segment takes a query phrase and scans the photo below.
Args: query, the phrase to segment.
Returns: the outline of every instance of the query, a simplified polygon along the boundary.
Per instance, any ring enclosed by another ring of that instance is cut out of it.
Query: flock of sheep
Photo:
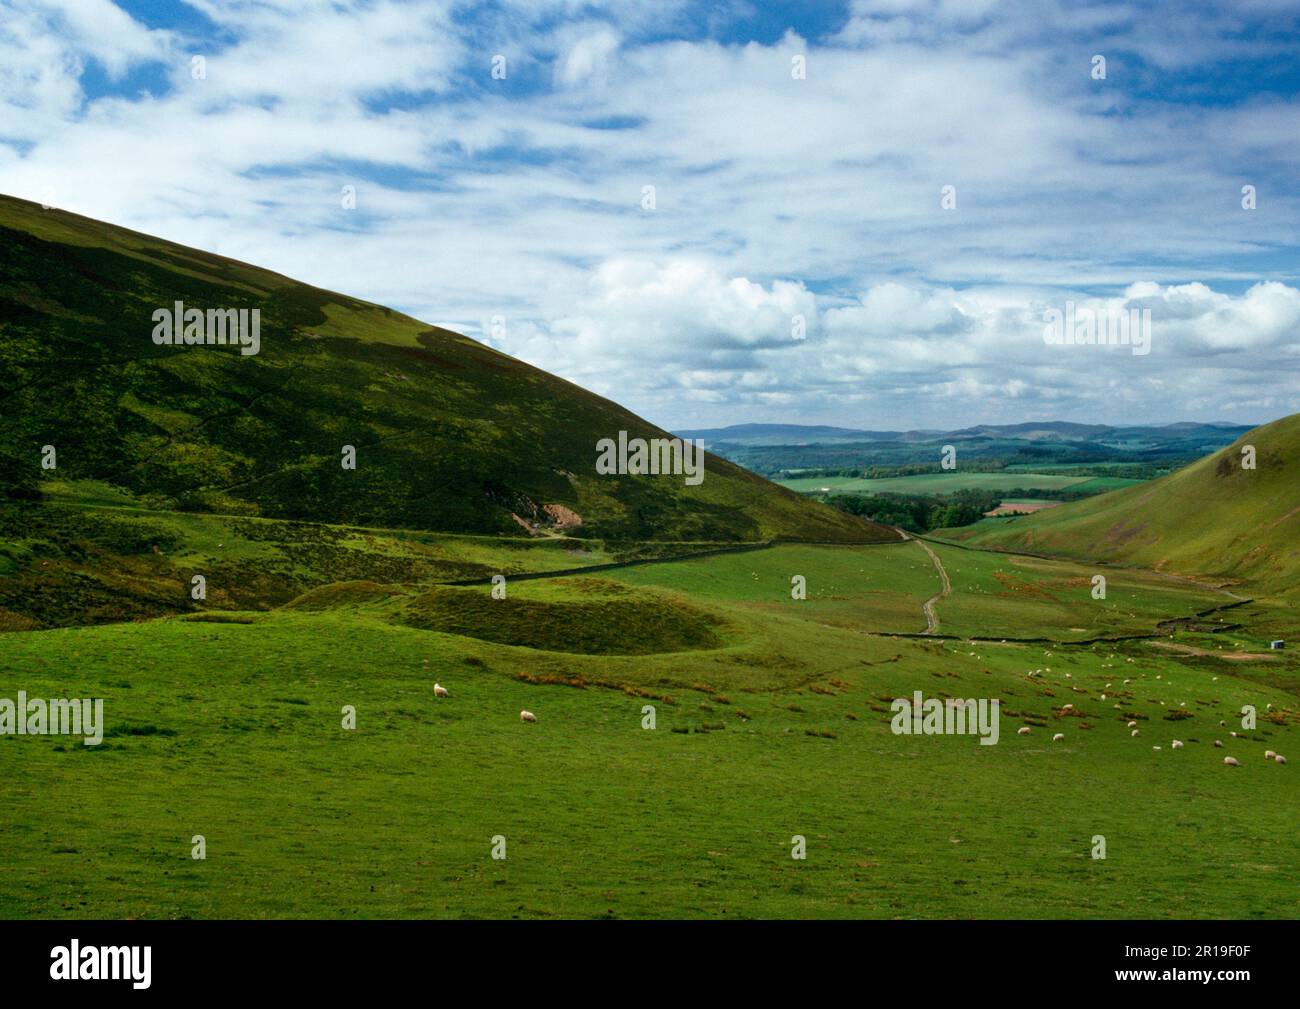
[[[1265,750],[1264,759],[1283,765],[1287,762],[1285,757],[1272,750]],[[1131,737],[1139,736],[1138,722],[1130,719],[1127,723]],[[1052,670],[1051,668],[1031,670],[1027,675],[1030,680]],[[1222,763],[1227,766],[1240,766],[1240,761],[1232,756],[1225,756]],[[1066,703],[1059,710],[1059,715],[1064,715],[1073,710],[1073,703]],[[1018,736],[1028,736],[1031,731],[1031,726],[1022,726],[1017,731]],[[1182,740],[1174,739],[1170,745],[1170,749],[1180,749],[1184,747]],[[1065,739],[1064,733],[1058,732],[1053,735],[1053,742],[1059,742]],[[1222,748],[1224,744],[1217,738],[1212,745],[1217,748]],[[1230,735],[1235,738],[1241,738],[1236,731],[1231,731]],[[1155,744],[1152,751],[1160,751],[1162,747]],[[1107,683],[1104,689],[1108,690],[1112,688],[1112,683]],[[1100,699],[1104,701],[1108,696],[1101,692]],[[1126,679],[1122,682],[1126,685],[1131,683],[1132,679]],[[1067,672],[1064,677],[1069,680],[1073,676]],[[1122,706],[1117,703],[1113,706],[1118,709]],[[1186,702],[1181,702],[1180,707],[1185,707]],[[1221,727],[1227,723],[1220,721]],[[1163,678],[1159,673],[1156,678]]]
[[[1265,750],[1264,758],[1282,765],[1286,764],[1286,758],[1272,750]],[[520,710],[520,722],[537,723],[537,718],[535,714],[527,710]],[[433,686],[434,696],[438,698],[448,697],[450,692],[436,681]],[[1137,720],[1130,720],[1126,723],[1132,737],[1137,737],[1139,733]],[[1227,766],[1240,766],[1240,760],[1231,756],[1224,756],[1223,763]],[[1031,726],[1021,726],[1017,731],[1018,736],[1028,736],[1031,732]],[[1060,709],[1060,714],[1063,715],[1075,709],[1073,703],[1066,703]],[[1184,747],[1182,740],[1174,739],[1170,745],[1171,749],[1180,749]],[[1057,731],[1052,738],[1053,742],[1065,741],[1065,734]],[[1032,678],[1045,672],[1040,669],[1031,671],[1028,675]],[[1222,748],[1224,743],[1216,738],[1213,745],[1217,748]],[[1163,747],[1156,745],[1152,749],[1159,752]],[[1105,689],[1112,689],[1112,684],[1107,682]],[[1237,732],[1231,731],[1230,736],[1238,737]],[[1130,679],[1124,679],[1124,684],[1132,683]],[[1100,699],[1105,700],[1107,695],[1102,693]],[[1071,673],[1065,673],[1066,678],[1072,678]],[[1115,708],[1121,708],[1120,704],[1115,704]]]

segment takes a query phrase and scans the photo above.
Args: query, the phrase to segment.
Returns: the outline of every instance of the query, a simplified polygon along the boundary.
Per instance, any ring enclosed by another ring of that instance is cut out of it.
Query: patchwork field
[[[1298,752],[1295,653],[1258,653],[1257,633],[1227,635],[1246,659],[1214,657],[1226,634],[1174,629],[1156,639],[1079,647],[893,636],[925,628],[922,602],[940,591],[938,572],[918,542],[856,548],[791,546],[509,585],[507,600],[491,600],[489,588],[345,583],[313,590],[282,608],[0,635],[0,682],[34,696],[103,696],[108,733],[99,748],[62,737],[0,737],[7,787],[1,818],[0,915],[69,917],[358,916],[1295,917],[1300,897],[1287,878],[1299,855],[1289,768],[1263,760],[1264,749]],[[954,593],[936,602],[941,634],[998,625],[1010,636],[1154,632],[1157,621],[1215,604],[1210,591],[1113,571],[1106,605],[1091,601],[1081,568],[931,545],[949,571]],[[991,747],[970,736],[897,736],[890,731],[889,700],[921,689],[926,695],[1002,699],[1001,740]],[[1251,621],[1294,621],[1288,612],[1263,601],[1251,605]],[[1258,728],[1241,730],[1239,708],[1258,706]],[[807,578],[807,600],[791,599],[791,576]],[[791,859],[793,836],[806,837],[807,860]],[[206,860],[190,858],[194,835],[206,839]],[[1106,860],[1091,858],[1095,835],[1105,836]],[[356,707],[356,729],[341,727],[345,705]],[[490,857],[495,837],[505,837],[506,859]],[[642,728],[646,704],[655,706],[656,728]],[[628,655],[661,639],[672,647]],[[435,679],[451,694],[434,700]]]
[[[1027,472],[980,472],[956,471],[874,479],[849,477],[802,477],[778,481],[783,486],[801,493],[813,493],[825,490],[835,493],[949,494],[962,489],[977,489],[993,491],[1071,489],[1097,493],[1134,485],[1143,481],[1113,477],[1097,477]]]

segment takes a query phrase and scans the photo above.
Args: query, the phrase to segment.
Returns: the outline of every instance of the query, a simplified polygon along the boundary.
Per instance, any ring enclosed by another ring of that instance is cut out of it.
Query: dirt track
[[[923,605],[923,609],[927,622],[927,627],[924,634],[936,634],[939,629],[939,621],[936,609],[937,602],[951,594],[951,583],[948,575],[939,557],[924,541],[914,538],[903,529],[895,527],[905,540],[910,540],[917,543],[929,556],[941,579],[942,587],[940,592],[926,600]]]

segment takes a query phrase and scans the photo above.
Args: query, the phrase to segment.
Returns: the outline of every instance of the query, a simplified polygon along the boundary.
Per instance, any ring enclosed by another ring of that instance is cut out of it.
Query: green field
[[[414,628],[430,588],[334,586],[274,611],[224,615],[247,623],[173,619],[0,635],[0,683],[33,695],[105,697],[109,736],[94,749],[60,737],[0,737],[8,787],[1,821],[0,916],[92,917],[357,916],[1295,917],[1300,897],[1282,882],[1299,853],[1287,768],[1263,761],[1262,750],[1296,751],[1294,653],[1233,662],[1172,652],[1143,641],[1081,647],[892,637],[925,627],[919,605],[940,583],[918,543],[850,548],[792,546],[510,586],[508,599],[489,602],[486,588],[432,590],[501,608],[454,632]],[[1069,638],[1079,628],[1123,631],[1201,607],[1207,590],[1116,575],[1109,607],[1075,601],[1077,569],[938,546],[955,590],[937,605],[942,631],[990,626]],[[887,700],[920,689],[928,695],[1002,698],[1001,741],[986,748],[970,737],[892,735]],[[1275,704],[1275,717],[1222,751],[1210,745],[1242,703]],[[609,621],[624,654],[601,650],[601,637],[562,636],[567,607],[586,625]],[[1027,608],[995,598],[999,570],[1053,597]],[[791,575],[807,577],[808,600],[790,599]],[[793,835],[807,838],[808,859],[790,858]],[[1106,836],[1107,860],[1089,858],[1096,834]],[[356,706],[356,730],[341,728],[342,706]],[[206,838],[207,859],[190,858],[193,835]],[[645,704],[656,706],[657,728],[641,728]],[[1167,640],[1206,644],[1206,634],[1190,631]],[[490,857],[495,836],[506,838],[506,860]],[[1124,726],[1130,715],[1142,720],[1138,740]],[[520,724],[520,709],[537,712],[538,725]],[[1222,753],[1237,754],[1244,766],[1224,768]],[[1257,619],[1289,619],[1264,606]],[[1185,702],[1191,719],[1167,720]],[[618,603],[602,616],[582,608]],[[434,679],[452,692],[435,701]],[[1067,697],[1076,714],[1057,717]]]
[[[995,637],[1004,635],[1012,637],[1030,636],[1029,628],[1051,628],[1051,636],[1063,641],[1149,632],[1160,620],[1184,617],[1234,601],[1207,586],[1186,583],[1141,571],[1082,565],[1078,563],[968,550],[932,544],[951,577],[954,593],[942,604],[943,629],[959,634]],[[1094,599],[1092,577],[1099,574],[1106,578],[1106,599]]]
[[[944,495],[964,489],[1001,490],[1055,490],[1067,488],[1092,492],[1099,492],[1133,485],[1142,482],[1120,478],[1075,476],[1026,472],[966,472],[958,471],[874,479],[845,477],[804,477],[778,481],[783,486],[801,493],[814,493],[827,489],[832,493],[880,493]]]

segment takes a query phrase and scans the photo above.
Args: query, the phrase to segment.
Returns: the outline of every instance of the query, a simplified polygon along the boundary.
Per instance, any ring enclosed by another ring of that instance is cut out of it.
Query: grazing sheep
[[[1232,730],[1231,732],[1230,730],[1230,735],[1235,738],[1238,737],[1238,733],[1234,730]]]
[[[532,712],[525,710],[521,710],[520,717],[521,722],[528,722],[537,723],[537,717]]]
[[[1161,751],[1163,747],[1156,745],[1152,747],[1153,751]]]
[[[1265,760],[1272,760],[1276,755],[1275,751],[1270,750],[1266,750],[1264,756]]]
[[[1231,756],[1224,756],[1223,763],[1228,766],[1239,766],[1239,761],[1235,758]]]
[[[1127,723],[1127,727],[1131,729],[1136,728],[1138,724],[1136,720],[1129,720]]]
[[[1221,740],[1215,739],[1213,745],[1217,748],[1222,748],[1223,744],[1222,744]]]
[[[1064,711],[1072,710],[1074,706],[1072,703],[1067,703],[1063,705],[1061,710]]]
[[[1056,733],[1053,737],[1053,741],[1063,741],[1065,737],[1063,733]]]
[[[449,696],[448,690],[435,682],[434,687],[434,691],[435,697],[445,697]]]
[[[1139,730],[1135,728],[1130,733],[1131,737],[1137,737],[1139,734]]]
[[[1030,729],[1027,725],[1019,728],[1017,734],[1022,736],[1030,734]]]
[[[1286,764],[1286,758],[1279,754],[1274,757],[1274,761],[1278,764]]]
[[[1184,745],[1182,741],[1176,739],[1171,742],[1171,749],[1176,749],[1183,748]]]

